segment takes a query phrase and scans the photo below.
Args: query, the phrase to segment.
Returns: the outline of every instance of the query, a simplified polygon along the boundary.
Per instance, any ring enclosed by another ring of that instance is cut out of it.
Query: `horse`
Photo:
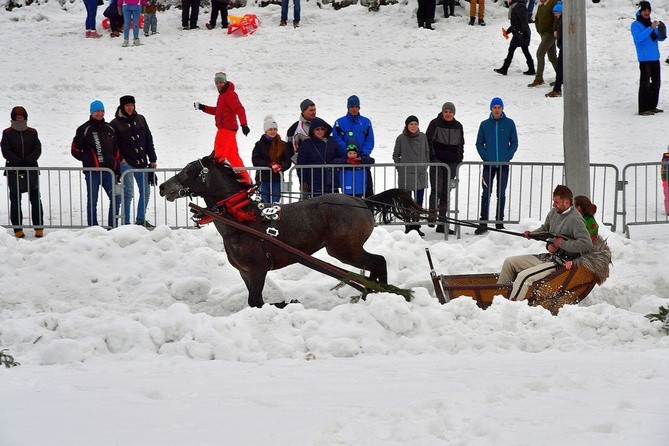
[[[408,192],[400,189],[392,189],[365,199],[335,193],[281,205],[277,220],[262,220],[245,222],[249,227],[264,232],[271,230],[275,238],[309,255],[325,247],[328,254],[346,264],[368,271],[370,280],[387,284],[387,265],[384,256],[367,252],[363,246],[373,231],[375,224],[374,212],[379,213],[386,219],[391,215],[404,220],[414,218],[421,209],[413,200]],[[264,303],[262,294],[267,271],[280,269],[297,262],[295,256],[253,235],[214,219],[214,223],[223,240],[226,254],[231,265],[238,270],[248,290],[248,306],[261,307]],[[239,182],[240,176],[226,163],[216,160],[211,155],[189,163],[177,174],[159,186],[160,195],[171,201],[188,196],[201,196],[209,209],[229,197],[249,189],[249,185]],[[259,212],[257,203],[249,202],[240,212]]]

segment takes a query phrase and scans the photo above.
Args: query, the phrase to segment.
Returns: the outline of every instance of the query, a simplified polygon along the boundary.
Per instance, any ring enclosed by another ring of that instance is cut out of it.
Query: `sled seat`
[[[595,276],[588,268],[574,266],[570,269],[560,267],[548,276],[537,281],[530,286],[525,297],[530,305],[544,307],[555,315],[564,304],[576,304],[583,300],[595,286],[596,282]],[[441,276],[441,284],[446,294],[449,299],[466,296],[475,300],[478,306],[484,309],[491,305],[494,296],[500,295],[508,299],[512,288],[512,284],[496,284],[499,274],[475,274],[471,275],[461,275]]]

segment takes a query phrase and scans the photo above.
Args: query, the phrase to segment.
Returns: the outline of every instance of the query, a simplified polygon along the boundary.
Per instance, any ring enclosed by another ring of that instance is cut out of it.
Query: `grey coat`
[[[396,164],[423,163],[430,163],[430,151],[426,135],[420,131],[414,134],[409,134],[405,127],[402,133],[396,139],[393,155],[393,159]],[[398,174],[398,187],[406,190],[413,191],[427,188],[427,167],[419,166],[406,166],[408,167],[397,166]]]

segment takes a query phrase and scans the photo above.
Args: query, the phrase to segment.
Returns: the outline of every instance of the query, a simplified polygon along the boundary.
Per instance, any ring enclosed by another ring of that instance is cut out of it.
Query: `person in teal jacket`
[[[496,162],[507,163],[511,161],[518,147],[518,140],[516,128],[514,121],[506,116],[503,111],[504,105],[501,98],[496,97],[491,100],[490,107],[491,112],[489,118],[481,122],[477,137],[476,146],[481,159],[485,162]],[[509,165],[484,164],[483,168],[482,181],[481,214],[479,227],[475,230],[475,234],[480,235],[485,233],[488,229],[487,223],[489,215],[489,203],[492,182],[497,177],[497,205],[495,219],[497,229],[504,229],[503,223],[506,193],[509,171]]]
[[[636,19],[631,25],[631,32],[636,49],[637,57],[639,63],[640,75],[638,98],[638,115],[648,116],[663,112],[663,110],[657,108],[661,83],[660,54],[657,42],[666,40],[667,35],[664,23],[650,20],[651,8],[650,3],[642,0],[639,4],[639,10],[636,14]]]

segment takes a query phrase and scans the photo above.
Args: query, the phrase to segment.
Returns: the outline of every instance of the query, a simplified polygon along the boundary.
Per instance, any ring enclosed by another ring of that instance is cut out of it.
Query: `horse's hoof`
[[[287,305],[292,304],[297,304],[301,303],[297,300],[295,299],[293,299],[288,302],[285,301],[281,302],[273,303],[269,304],[272,305],[280,309],[282,309],[286,307]]]

